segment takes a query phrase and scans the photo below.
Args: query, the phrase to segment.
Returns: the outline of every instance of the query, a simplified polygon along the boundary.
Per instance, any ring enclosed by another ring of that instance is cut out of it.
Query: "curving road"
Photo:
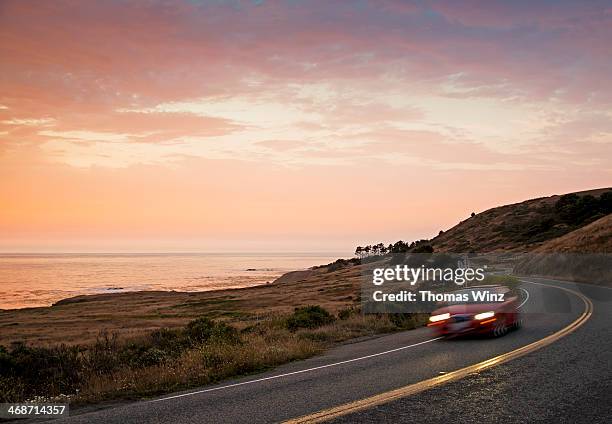
[[[612,368],[611,289],[562,282],[532,279],[521,286],[530,294],[523,307],[526,319],[523,328],[498,339],[482,338],[439,340],[426,328],[384,336],[340,346],[321,356],[279,367],[273,371],[156,399],[92,411],[82,411],[58,422],[81,423],[103,422],[108,423],[261,423],[285,421],[365,399],[442,375],[489,359],[543,339],[570,325],[585,313],[586,303],[580,296],[561,289],[568,287],[591,300],[594,312],[579,328],[549,345],[508,362],[471,374],[464,378],[404,397],[336,417],[336,422],[473,422],[477,421],[510,422],[542,421],[547,422],[612,422]]]

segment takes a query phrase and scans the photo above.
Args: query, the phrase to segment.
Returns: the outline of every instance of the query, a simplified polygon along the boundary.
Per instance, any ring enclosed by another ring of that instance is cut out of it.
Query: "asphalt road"
[[[554,287],[568,287],[587,295],[594,304],[593,316],[574,332],[538,351],[445,385],[360,412],[338,418],[337,422],[441,422],[611,422],[612,364],[612,289],[541,280],[547,286],[524,284],[530,296],[524,306],[525,322],[524,327],[498,339],[476,338],[437,340],[427,328],[389,335],[340,346],[318,357],[285,365],[270,372],[159,398],[75,415],[57,422],[82,423],[250,423],[279,422],[368,397],[437,376],[496,356],[544,338],[573,322],[584,310],[584,303],[579,297]]]

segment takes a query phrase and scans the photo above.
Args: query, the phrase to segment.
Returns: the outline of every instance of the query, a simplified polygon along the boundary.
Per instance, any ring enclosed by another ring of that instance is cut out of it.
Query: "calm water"
[[[265,283],[273,280],[285,272],[327,263],[345,255],[339,254],[108,254],[0,255],[0,309],[7,309],[49,305],[61,299],[78,295],[141,290],[203,291],[216,289],[246,287]]]

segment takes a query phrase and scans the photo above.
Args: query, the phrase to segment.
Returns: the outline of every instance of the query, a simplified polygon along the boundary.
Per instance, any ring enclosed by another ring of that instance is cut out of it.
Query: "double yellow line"
[[[495,357],[446,374],[383,393],[363,399],[327,409],[311,414],[286,421],[285,423],[295,424],[324,422],[335,418],[367,409],[427,390],[440,385],[461,379],[471,374],[512,360],[542,348],[567,335],[574,331],[586,322],[592,316],[593,306],[591,300],[576,291],[561,287],[556,287],[579,297],[585,303],[585,310],[578,318],[566,327],[542,339],[517,349]],[[542,285],[543,284],[530,282],[534,284]]]

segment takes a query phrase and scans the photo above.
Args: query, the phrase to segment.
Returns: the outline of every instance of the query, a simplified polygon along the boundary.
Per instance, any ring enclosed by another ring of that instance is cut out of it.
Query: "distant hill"
[[[529,252],[541,247],[545,249],[570,248],[573,242],[575,249],[590,248],[588,234],[595,232],[605,239],[604,234],[610,234],[611,219],[604,219],[598,224],[572,236],[570,234],[609,215],[612,211],[612,188],[599,189],[533,199],[518,203],[493,208],[473,216],[434,238],[430,242],[436,252],[517,252]],[[547,244],[549,241],[568,235],[560,244]],[[608,245],[607,251],[612,251]],[[601,248],[605,248],[602,243]]]

